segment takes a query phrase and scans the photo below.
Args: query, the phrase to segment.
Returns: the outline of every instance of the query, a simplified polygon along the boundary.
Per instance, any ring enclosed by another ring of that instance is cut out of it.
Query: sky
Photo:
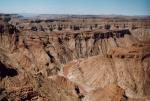
[[[111,14],[120,15],[150,15],[150,0],[0,0],[0,13],[24,13],[43,14],[81,14],[102,15],[113,15]]]

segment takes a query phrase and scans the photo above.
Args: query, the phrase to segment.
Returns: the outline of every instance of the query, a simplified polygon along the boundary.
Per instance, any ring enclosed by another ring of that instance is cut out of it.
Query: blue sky
[[[99,14],[109,14],[128,15],[150,15],[150,0],[0,0],[0,13],[26,13],[45,14]]]

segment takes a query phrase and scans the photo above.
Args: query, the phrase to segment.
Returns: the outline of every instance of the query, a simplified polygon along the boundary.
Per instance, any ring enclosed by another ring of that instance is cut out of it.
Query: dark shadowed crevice
[[[78,98],[81,100],[79,101],[83,101],[82,100],[84,97],[83,93],[82,95],[78,86],[75,86],[75,91],[78,96]]]
[[[3,63],[0,62],[0,77],[4,78],[5,77],[7,76],[12,77],[16,76],[18,74],[17,70],[14,70],[16,69],[6,67]]]
[[[54,55],[53,57],[48,51],[47,54],[50,58],[50,62],[52,63],[56,62],[55,61]],[[49,64],[48,63],[48,65],[49,65]]]
[[[75,90],[78,96],[80,94],[80,90],[77,85],[75,88]]]

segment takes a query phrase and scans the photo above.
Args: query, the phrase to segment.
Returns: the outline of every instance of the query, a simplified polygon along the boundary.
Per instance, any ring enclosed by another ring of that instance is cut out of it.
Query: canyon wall
[[[20,101],[18,100],[47,101],[101,101],[100,99],[107,101],[149,101],[150,95],[150,88],[149,90],[150,82],[150,73],[149,69],[150,57],[149,29],[144,28],[141,31],[140,28],[134,29],[135,30],[126,28],[122,29],[103,29],[81,30],[77,31],[69,30],[56,31],[48,32],[36,30],[36,31],[29,29],[18,29],[18,27],[7,22],[1,21],[0,34],[0,94],[0,100],[11,100]]]

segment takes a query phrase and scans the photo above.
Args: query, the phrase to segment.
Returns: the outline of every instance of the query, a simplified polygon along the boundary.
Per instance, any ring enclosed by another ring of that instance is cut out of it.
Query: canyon
[[[150,101],[150,17],[129,17],[119,16],[115,17],[95,16],[61,16],[53,18],[42,17],[38,16],[37,18],[25,18],[19,15],[4,14],[0,14],[0,101]]]

